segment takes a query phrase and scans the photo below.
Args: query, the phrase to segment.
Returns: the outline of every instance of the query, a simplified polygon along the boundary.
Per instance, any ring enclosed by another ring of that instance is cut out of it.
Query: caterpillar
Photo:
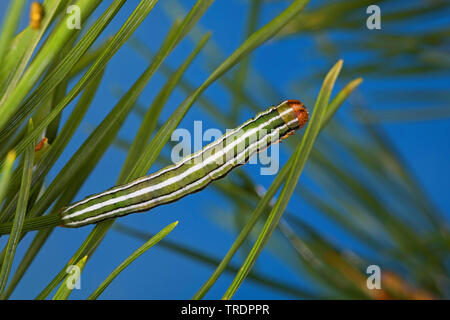
[[[175,201],[187,195],[201,190],[214,180],[224,177],[234,168],[247,162],[252,155],[263,150],[269,146],[292,134],[298,129],[303,127],[308,121],[308,112],[303,103],[297,100],[287,100],[258,114],[237,128],[229,131],[224,135],[207,145],[203,149],[184,158],[177,163],[169,166],[149,175],[137,179],[124,185],[114,187],[104,192],[92,195],[67,207],[62,209],[60,219],[62,227],[78,227],[99,222],[103,220],[123,216],[131,213],[145,211],[157,206]]]
[[[32,29],[40,29],[42,21],[44,14],[44,9],[41,3],[37,2],[33,2],[31,5],[30,10],[30,25]]]

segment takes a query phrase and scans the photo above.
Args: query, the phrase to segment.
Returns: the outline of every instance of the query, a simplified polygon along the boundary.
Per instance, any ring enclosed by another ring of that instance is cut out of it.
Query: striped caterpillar
[[[63,227],[78,227],[99,222],[106,219],[123,216],[131,213],[144,211],[157,206],[175,201],[189,194],[199,191],[204,188],[211,182],[224,176],[234,168],[243,164],[254,154],[290,135],[296,130],[303,127],[308,120],[308,112],[305,106],[299,100],[287,100],[278,105],[260,113],[237,128],[230,131],[218,139],[207,145],[203,149],[184,158],[179,162],[146,176],[137,179],[124,185],[114,187],[104,192],[92,195],[61,210],[61,223]]]

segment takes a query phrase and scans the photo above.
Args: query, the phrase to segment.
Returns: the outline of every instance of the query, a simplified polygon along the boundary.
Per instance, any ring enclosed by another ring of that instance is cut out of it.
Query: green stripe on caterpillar
[[[159,205],[175,201],[189,194],[199,191],[204,188],[211,182],[224,176],[234,168],[247,162],[251,156],[286,137],[305,125],[308,120],[308,112],[305,106],[299,100],[287,100],[278,105],[260,113],[237,128],[228,132],[224,135],[206,146],[201,150],[186,157],[176,164],[169,166],[149,175],[142,177],[124,185],[114,187],[104,192],[92,195],[61,210],[61,226],[66,227],[78,227],[99,222],[106,219],[120,217],[131,213],[146,211]]]

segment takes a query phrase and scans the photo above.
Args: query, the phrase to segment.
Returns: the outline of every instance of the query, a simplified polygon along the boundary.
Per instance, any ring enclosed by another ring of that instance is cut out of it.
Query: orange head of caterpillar
[[[295,116],[296,116],[298,121],[299,129],[303,127],[308,121],[309,117],[309,114],[307,109],[301,101],[293,99],[287,101],[288,105],[291,107],[294,112]]]

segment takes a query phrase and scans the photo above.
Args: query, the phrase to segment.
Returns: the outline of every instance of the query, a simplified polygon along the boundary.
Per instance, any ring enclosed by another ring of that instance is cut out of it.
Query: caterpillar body
[[[124,185],[114,187],[104,192],[92,195],[65,208],[61,212],[61,222],[63,227],[78,227],[99,222],[106,219],[123,216],[131,213],[145,211],[157,206],[175,201],[189,194],[199,191],[204,188],[211,182],[224,176],[234,168],[243,164],[254,154],[290,135],[296,130],[303,127],[308,120],[308,112],[305,106],[299,100],[287,100],[278,105],[260,113],[237,128],[229,131],[224,135],[206,146],[201,150],[186,157],[176,164],[169,166],[149,175],[142,177]]]

